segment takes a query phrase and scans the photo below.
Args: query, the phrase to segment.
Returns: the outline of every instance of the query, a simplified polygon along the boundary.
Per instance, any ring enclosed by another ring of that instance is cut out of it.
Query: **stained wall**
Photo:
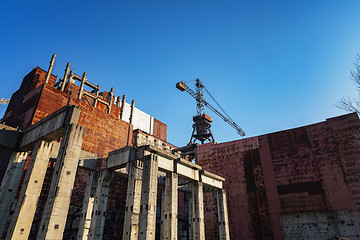
[[[231,239],[308,239],[322,239],[339,235],[353,239],[359,238],[360,234],[359,227],[359,200],[360,128],[360,122],[357,114],[349,114],[342,116],[328,119],[323,122],[307,126],[236,141],[218,144],[207,144],[199,146],[198,151],[199,164],[204,168],[226,177],[225,186],[227,193]],[[206,206],[206,236],[212,239],[217,239],[216,210],[210,199]]]

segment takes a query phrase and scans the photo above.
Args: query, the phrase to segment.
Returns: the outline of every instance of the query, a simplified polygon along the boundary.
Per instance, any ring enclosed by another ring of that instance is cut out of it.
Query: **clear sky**
[[[349,76],[356,53],[360,51],[360,1],[310,0],[284,1],[213,1],[181,1],[177,0],[155,1],[0,1],[0,64],[1,80],[0,97],[10,98],[12,93],[17,90],[23,77],[34,67],[38,66],[47,70],[52,53],[58,54],[53,73],[62,76],[67,62],[71,62],[73,70],[79,75],[87,71],[88,80],[107,91],[114,87],[116,96],[126,94],[128,103],[135,98],[135,106],[167,124],[169,142],[181,147],[188,142],[192,131],[192,116],[196,114],[195,100],[189,95],[174,88],[177,81],[185,81],[195,89],[194,79],[199,78],[232,118],[244,129],[249,137],[315,123],[345,113],[334,106],[342,96],[356,97],[356,90]],[[230,141],[240,138],[233,129],[209,111],[207,112],[214,120],[212,128],[216,142]],[[0,113],[2,117],[6,107],[0,105]]]

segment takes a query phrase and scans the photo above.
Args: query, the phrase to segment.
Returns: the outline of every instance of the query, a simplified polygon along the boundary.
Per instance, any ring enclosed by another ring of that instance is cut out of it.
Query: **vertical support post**
[[[50,78],[54,64],[56,56],[56,54],[53,54],[50,63],[47,74],[45,80],[45,84],[47,84]]]
[[[47,142],[43,141],[38,141],[35,145],[34,150],[31,155],[31,157],[21,190],[19,196],[16,206],[15,211],[10,224],[6,238],[7,239],[26,239],[28,238],[35,213],[37,206],[37,202],[40,195],[43,183],[47,169],[49,161],[50,152],[52,147],[52,143]]]
[[[219,189],[214,192],[216,196],[217,202],[218,213],[219,229],[219,239],[222,240],[230,240],[229,229],[228,216],[226,198],[226,193],[224,189]]]
[[[67,82],[68,75],[70,68],[71,64],[72,63],[68,62],[65,70],[64,76],[62,81],[61,88],[60,90],[63,91],[65,90],[66,80]]]
[[[177,173],[167,173],[166,176],[165,183],[164,196],[162,200],[161,229],[161,239],[176,240],[178,239],[178,229],[177,225],[178,221],[177,217],[178,213],[178,177]]]
[[[135,100],[132,100],[131,106],[131,110],[130,114],[129,123],[133,124],[131,123],[133,123],[133,119],[134,111]]]
[[[143,172],[142,192],[141,197],[140,215],[139,230],[139,240],[154,240],[155,238],[156,221],[157,193],[157,187],[158,161],[156,155],[151,154],[144,157]]]
[[[89,238],[87,239],[93,240],[91,239],[101,240],[103,236],[103,232],[105,223],[105,218],[107,206],[109,187],[113,174],[112,170],[104,169],[100,171],[97,183],[96,192],[93,209],[93,218],[91,222],[89,233]]]
[[[96,108],[97,107],[98,97],[99,97],[100,85],[97,85],[96,93],[96,97],[94,103],[94,107]]]
[[[0,195],[0,237],[2,236],[7,222],[10,214],[11,205],[13,204],[16,194],[21,178],[26,161],[28,154],[27,152],[14,152],[12,155],[7,167],[2,183],[1,182]]]
[[[111,112],[111,110],[113,102],[114,88],[111,88],[111,89],[108,96],[110,99],[107,101],[109,102],[108,109],[108,114],[112,113]]]
[[[186,193],[185,196],[188,209],[188,221],[189,227],[188,232],[189,240],[193,240],[193,198],[192,200],[193,196],[192,193]],[[189,187],[191,188],[190,185]]]
[[[117,98],[116,106],[118,107],[121,107],[121,99],[119,95]]]
[[[98,180],[98,172],[94,171],[90,171],[89,174],[87,183],[84,196],[84,201],[83,201],[81,217],[79,223],[79,227],[77,235],[77,239],[79,240],[88,239],[90,227],[92,219],[92,214],[93,210],[94,200],[96,193],[96,188]]]
[[[74,78],[74,74],[73,70],[71,70],[69,76],[69,80],[68,81],[69,83],[73,83],[74,85],[75,81]]]
[[[86,78],[87,72],[84,72],[82,77],[79,91],[78,98],[79,99],[81,99],[82,98],[84,85],[86,81]]]
[[[124,222],[123,236],[123,240],[132,240],[138,238],[139,224],[140,209],[141,197],[142,184],[143,166],[143,162],[139,160],[134,161],[127,162],[128,179],[128,183],[126,201],[125,215]]]
[[[190,184],[190,186],[192,194],[192,216],[193,240],[204,240],[205,238],[204,214],[203,193],[203,183],[201,182],[194,182]]]
[[[40,227],[37,238],[38,240],[49,239],[57,239],[62,238],[70,202],[71,196],[76,174],[83,140],[84,130],[82,126],[75,124],[70,124],[65,128],[62,141],[61,140],[60,148],[56,163],[48,196],[43,215],[41,220]]]
[[[123,95],[121,106],[120,119],[123,120],[124,120],[124,115],[125,107],[126,95]]]

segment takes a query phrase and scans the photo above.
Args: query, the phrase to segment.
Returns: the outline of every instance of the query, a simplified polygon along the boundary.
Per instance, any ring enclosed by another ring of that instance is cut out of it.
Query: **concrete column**
[[[43,183],[49,162],[50,151],[52,147],[52,143],[47,142],[43,141],[38,141],[35,145],[34,149],[31,155],[31,157],[21,189],[16,206],[15,211],[10,224],[6,238],[7,239],[26,239],[28,238],[33,220],[37,206],[37,202],[40,195]]]
[[[108,100],[109,103],[108,108],[108,114],[112,113],[111,112],[111,110],[113,102],[114,88],[111,88],[111,89],[108,96],[109,99]]]
[[[72,83],[74,84],[75,82],[74,75],[75,75],[73,70],[71,70],[69,76],[69,81],[67,82]]]
[[[156,213],[157,189],[158,181],[157,183],[158,165],[157,156],[152,154],[144,157],[143,170],[143,176],[142,189],[140,210],[139,233],[139,240],[155,240],[156,218]]]
[[[135,104],[135,100],[132,100],[131,107],[130,117],[129,122],[130,123],[132,124],[133,122],[134,110]]]
[[[47,84],[50,78],[54,64],[56,56],[56,54],[54,54],[53,53],[52,58],[50,62],[49,68],[45,79],[45,84]]]
[[[140,209],[141,197],[142,179],[143,169],[143,162],[139,160],[135,160],[137,161],[132,161],[127,163],[128,179],[128,183],[126,200],[126,204],[124,221],[123,236],[123,240],[132,240],[138,238],[139,222]]]
[[[65,128],[59,151],[49,192],[43,215],[41,220],[40,227],[37,238],[38,240],[49,239],[61,239],[63,235],[73,187],[78,165],[78,162],[80,155],[84,132],[84,128],[76,124],[70,124]]]
[[[95,92],[96,97],[94,102],[94,106],[96,109],[98,100],[99,97],[100,85],[97,85],[96,94]]]
[[[188,210],[188,221],[189,227],[188,232],[189,240],[193,240],[193,202],[192,197],[193,199],[192,193],[185,193],[185,197]]]
[[[126,95],[123,95],[122,100],[121,106],[120,117],[121,120],[124,120],[124,115],[125,107]]]
[[[10,214],[11,205],[13,204],[16,194],[21,178],[24,168],[28,154],[27,152],[14,152],[12,155],[7,167],[0,189],[0,237],[2,236],[7,222]]]
[[[229,229],[228,214],[227,210],[226,193],[224,189],[219,189],[214,192],[217,200],[218,215],[219,229],[219,239],[222,240],[230,240]]]
[[[68,62],[65,70],[64,76],[62,81],[61,88],[61,89],[59,90],[64,91],[66,83],[68,76],[68,75],[70,68],[71,64],[72,63]]]
[[[201,182],[192,182],[194,183],[190,183],[190,187],[192,194],[192,233],[189,233],[193,235],[193,240],[204,240],[205,238],[204,214],[203,195],[203,183]]]
[[[87,72],[84,72],[82,77],[79,91],[78,95],[78,99],[81,99],[82,98],[84,85],[86,81],[86,78]]]
[[[177,173],[167,173],[165,181],[165,186],[164,193],[162,201],[161,228],[161,239],[172,240],[178,240],[178,217],[177,219],[178,213],[178,177]]]
[[[109,186],[113,175],[113,170],[104,169],[100,171],[97,183],[96,192],[94,203],[91,223],[89,233],[88,239],[90,240],[94,239],[99,240],[103,239],[103,233],[105,222],[105,218],[107,206]]]
[[[82,206],[82,210],[81,217],[79,223],[79,227],[77,235],[77,239],[79,240],[88,239],[89,232],[92,218],[92,216],[94,201],[96,193],[96,188],[98,180],[98,172],[94,171],[90,171],[85,191],[83,204]]]

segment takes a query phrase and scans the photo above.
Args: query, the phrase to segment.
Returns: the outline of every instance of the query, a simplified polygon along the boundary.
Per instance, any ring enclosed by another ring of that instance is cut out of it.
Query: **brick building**
[[[352,239],[360,239],[360,182],[359,178],[360,166],[360,122],[356,113],[328,119],[323,122],[307,126],[240,140],[213,145],[207,144],[198,146],[198,163],[206,169],[211,170],[226,178],[225,187],[227,192],[230,230],[231,239],[329,239],[335,236],[340,236]],[[213,197],[209,195],[206,202],[206,237],[213,240],[217,233],[217,220],[214,211]]]

